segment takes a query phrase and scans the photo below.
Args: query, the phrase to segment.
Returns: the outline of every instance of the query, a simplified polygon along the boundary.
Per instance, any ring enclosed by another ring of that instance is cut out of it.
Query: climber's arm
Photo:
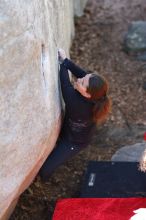
[[[72,74],[76,76],[77,78],[81,78],[85,76],[87,73],[86,71],[81,68],[77,65],[72,62],[72,61],[67,58],[65,58],[62,64],[63,65],[72,72]]]
[[[67,69],[66,68],[62,63],[60,66],[60,77],[61,87],[63,98],[65,102],[65,104],[71,107],[73,102],[71,101],[76,100],[76,93],[77,93],[73,86],[72,85],[69,78],[69,74]]]

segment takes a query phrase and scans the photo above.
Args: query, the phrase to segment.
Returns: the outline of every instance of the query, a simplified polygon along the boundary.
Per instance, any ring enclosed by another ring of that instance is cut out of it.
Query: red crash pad
[[[53,217],[53,220],[128,220],[134,215],[133,211],[138,209],[141,208],[146,208],[146,198],[72,198],[68,199],[61,199],[57,202]]]

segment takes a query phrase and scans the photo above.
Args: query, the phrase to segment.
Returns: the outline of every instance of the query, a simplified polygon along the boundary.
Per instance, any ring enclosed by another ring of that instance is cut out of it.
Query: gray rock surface
[[[137,55],[137,60],[142,61],[146,61],[146,52],[144,52],[142,53]]]
[[[124,143],[133,139],[133,138],[136,139],[136,142],[141,142],[142,139],[143,141],[143,135],[146,129],[146,122],[143,121],[143,124],[129,124],[129,128],[128,126],[120,127],[113,127],[113,129],[109,129],[107,132],[107,136],[116,143],[118,144],[120,142]]]
[[[72,39],[74,35],[74,6],[81,1],[55,0],[33,0],[29,1],[17,0],[16,1],[10,0],[9,1],[1,0],[0,5],[1,12],[0,19],[0,26],[1,30],[0,35],[0,86],[0,219],[7,219],[12,211],[20,194],[27,188],[34,178],[44,161],[53,149],[60,130],[61,118],[61,108],[60,95],[58,81],[58,69],[57,50],[61,47],[65,49],[68,54]]]
[[[125,37],[125,48],[127,51],[131,51],[136,52],[146,51],[146,21],[134,21],[136,22],[132,22],[132,23],[129,27],[128,31]]]
[[[77,0],[72,2],[74,2],[74,12],[75,16],[82,16],[84,11],[84,8],[87,2],[87,0]]]
[[[137,143],[133,145],[128,145],[124,147],[123,147],[116,152],[112,157],[111,160],[114,161],[124,161],[139,162],[145,149],[146,149],[146,142],[141,142],[143,143]]]

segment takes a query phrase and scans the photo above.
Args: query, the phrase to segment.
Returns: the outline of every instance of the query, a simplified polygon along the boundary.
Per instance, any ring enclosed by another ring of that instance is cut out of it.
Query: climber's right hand
[[[58,58],[60,63],[62,63],[63,62],[65,58],[67,58],[65,51],[61,48],[59,48],[58,51]]]

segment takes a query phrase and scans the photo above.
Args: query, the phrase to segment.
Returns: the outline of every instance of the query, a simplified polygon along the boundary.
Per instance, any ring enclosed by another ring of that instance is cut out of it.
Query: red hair
[[[93,121],[94,121],[98,124],[104,122],[111,111],[111,106],[112,104],[111,99],[108,95],[108,90],[109,88],[107,80],[103,77],[100,77],[102,76],[96,74],[92,74],[92,75],[89,79],[89,88],[88,86],[87,91],[91,96],[90,101],[91,99],[94,103],[93,112]]]

